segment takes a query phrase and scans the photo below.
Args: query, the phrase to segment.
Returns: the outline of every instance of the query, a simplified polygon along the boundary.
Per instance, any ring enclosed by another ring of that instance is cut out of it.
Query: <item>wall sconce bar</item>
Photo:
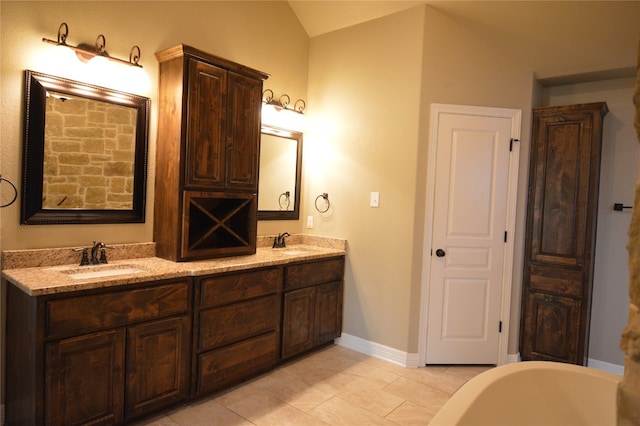
[[[281,95],[278,100],[274,99],[273,90],[267,89],[263,91],[262,106],[262,118],[263,122],[273,127],[281,128],[303,132],[306,125],[306,118],[303,112],[306,107],[305,100],[299,99],[294,103],[293,107],[290,107],[291,102],[290,97],[286,94]]]
[[[59,46],[67,47],[75,51],[78,56],[87,60],[96,57],[103,57],[109,60],[136,67],[143,68],[139,63],[141,53],[140,48],[135,44],[131,49],[129,59],[129,61],[115,57],[110,56],[106,50],[106,39],[103,34],[99,34],[97,38],[94,46],[83,44],[76,46],[70,45],[66,43],[69,31],[68,25],[64,22],[59,26],[57,40],[53,40],[46,38],[41,39],[43,42]]]
[[[269,105],[273,107],[277,110],[287,110],[302,114],[305,108],[306,108],[306,104],[304,100],[298,99],[294,104],[293,108],[289,108],[290,102],[290,98],[286,93],[280,96],[279,100],[275,100],[273,91],[271,89],[267,89],[263,91],[263,102],[265,105]]]

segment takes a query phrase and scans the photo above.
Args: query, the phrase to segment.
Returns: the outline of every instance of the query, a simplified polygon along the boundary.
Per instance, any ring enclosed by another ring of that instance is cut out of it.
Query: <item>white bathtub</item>
[[[618,383],[622,380],[621,376],[581,366],[551,362],[529,361],[500,366],[487,371],[475,377],[462,386],[441,409],[431,421],[431,425],[575,425],[616,425],[616,396]]]

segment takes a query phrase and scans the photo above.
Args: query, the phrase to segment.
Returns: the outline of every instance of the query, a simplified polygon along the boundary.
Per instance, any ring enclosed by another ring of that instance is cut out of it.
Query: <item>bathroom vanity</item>
[[[3,271],[7,285],[7,369],[6,424],[98,424],[127,423],[173,404],[221,390],[274,367],[286,359],[333,341],[341,333],[345,245],[338,248],[301,245],[284,249],[258,248],[255,255],[194,262],[177,263],[154,257],[116,260],[107,265],[80,267],[75,264],[11,269]]]

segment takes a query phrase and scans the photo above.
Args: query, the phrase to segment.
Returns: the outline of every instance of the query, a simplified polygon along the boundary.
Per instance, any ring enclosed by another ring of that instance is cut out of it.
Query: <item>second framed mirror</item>
[[[258,198],[258,211],[257,216],[258,220],[299,220],[301,187],[302,149],[303,133],[264,125],[263,124],[261,134]]]

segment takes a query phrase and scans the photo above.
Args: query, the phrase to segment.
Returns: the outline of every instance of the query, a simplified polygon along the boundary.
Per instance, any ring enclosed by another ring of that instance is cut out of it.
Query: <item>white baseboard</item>
[[[405,352],[351,335],[343,332],[341,337],[336,339],[335,343],[358,352],[391,362],[398,365],[409,368],[418,368],[418,354]],[[588,358],[588,367],[620,375],[624,375],[624,366]],[[521,361],[519,353],[507,354],[507,363],[516,363]],[[1,413],[4,414],[4,406]]]
[[[415,368],[420,367],[418,364],[418,354],[405,352],[383,345],[360,338],[343,332],[341,337],[335,340],[335,343],[358,352],[394,363],[401,366],[409,368]],[[520,362],[520,354],[507,354],[507,363],[511,363]]]
[[[593,359],[589,358],[587,362],[587,366],[596,369],[608,372],[619,375],[624,375],[624,366]]]
[[[507,362],[508,364],[512,363],[516,363],[521,361],[520,355],[519,351],[518,353],[512,354],[507,354]]]
[[[383,345],[344,333],[343,332],[341,337],[336,339],[335,343],[345,347],[370,356],[385,360],[404,367],[414,368],[418,367],[418,353],[408,353]]]

